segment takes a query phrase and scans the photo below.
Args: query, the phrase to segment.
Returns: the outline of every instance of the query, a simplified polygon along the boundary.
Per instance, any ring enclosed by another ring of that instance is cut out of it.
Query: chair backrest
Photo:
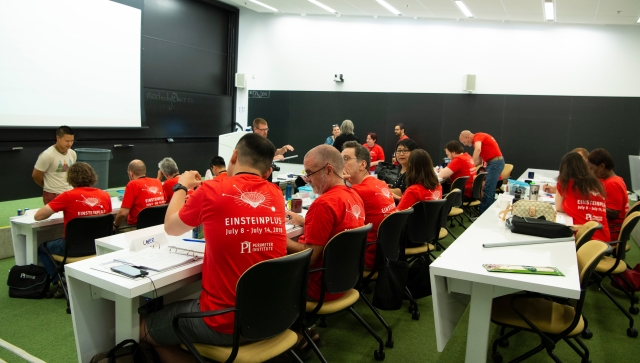
[[[407,223],[407,234],[410,242],[415,243],[423,243],[435,241],[437,240],[440,232],[442,215],[442,209],[445,207],[447,200],[443,199],[439,200],[433,200],[417,202],[413,205],[414,213],[409,216]]]
[[[588,286],[591,275],[602,257],[610,248],[607,244],[602,242],[593,240],[585,243],[582,246],[577,252],[577,258],[581,289],[585,290]]]
[[[111,214],[106,214],[102,215],[90,216],[74,218],[67,223],[65,231],[65,245],[67,257],[81,257],[96,254],[95,245],[95,239],[105,237],[111,235],[113,231],[114,216]]]
[[[444,197],[446,198],[444,199],[451,200],[451,206],[448,208],[447,215],[449,211],[450,212],[451,207],[459,207],[462,205],[463,201],[463,191],[460,189],[456,188],[452,188],[450,192]]]
[[[138,216],[137,227],[139,229],[145,228],[158,225],[164,224],[165,217],[168,206],[166,203],[162,205],[148,207],[141,210]]]
[[[454,204],[458,203],[462,204],[462,192],[458,189],[454,189],[449,192],[445,197],[446,202],[441,212],[442,214],[440,220],[441,224],[440,225],[441,228],[445,228],[447,223],[448,215],[453,207],[457,205]]]
[[[505,166],[502,172],[501,171],[502,184],[508,183],[507,182],[508,180],[511,175],[511,173],[513,169],[513,164],[505,164]]]
[[[626,215],[627,216],[628,216],[632,213],[640,211],[640,201],[637,201],[636,203],[632,205]]]
[[[335,235],[326,245],[323,252],[323,265],[324,269],[322,277],[324,291],[331,293],[339,293],[347,291],[353,288],[362,276],[366,238],[367,234],[372,228],[372,224],[370,223],[364,226],[354,229],[344,231]]]
[[[633,212],[626,217],[624,221],[620,230],[619,239],[620,242],[617,246],[615,250],[616,257],[622,260],[625,258],[626,252],[626,244],[629,243],[631,237],[631,233],[634,229],[640,220],[640,212]]]
[[[240,334],[250,340],[257,340],[266,339],[277,335],[290,327],[302,313],[305,303],[310,260],[313,249],[307,250],[286,256],[265,261],[256,264],[244,272],[238,281],[236,289],[236,314],[235,319],[236,328],[240,328]]]
[[[452,182],[450,190],[458,189],[461,190],[463,196],[464,194],[467,181],[470,177],[459,177]],[[454,205],[454,206],[458,207],[462,204],[458,205]]]
[[[476,177],[473,182],[472,197],[475,200],[479,200],[481,199],[482,191],[482,185],[486,177],[487,173],[485,172],[480,172]]]
[[[378,234],[376,243],[377,245],[376,254],[380,256],[380,261],[384,261],[384,257],[390,260],[396,260],[399,258],[400,242],[400,238],[408,217],[413,213],[413,209],[411,208],[405,210],[397,211],[385,217],[379,225]]]
[[[582,225],[576,232],[575,238],[576,246],[577,251],[582,245],[588,241],[590,241],[597,230],[601,230],[603,227],[601,224],[595,221],[589,221]]]

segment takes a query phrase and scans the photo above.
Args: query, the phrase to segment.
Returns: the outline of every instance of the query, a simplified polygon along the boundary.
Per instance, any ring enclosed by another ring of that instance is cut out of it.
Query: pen
[[[190,242],[196,242],[203,243],[206,241],[203,239],[191,239],[183,238],[183,241]]]

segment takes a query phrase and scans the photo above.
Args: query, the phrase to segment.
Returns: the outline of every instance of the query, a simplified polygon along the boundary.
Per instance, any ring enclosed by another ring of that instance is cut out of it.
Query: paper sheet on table
[[[167,249],[163,250],[154,250],[148,248],[125,257],[113,259],[123,263],[131,265],[141,269],[157,271],[164,271],[179,266],[196,261],[200,258],[198,256],[188,255],[170,252]]]

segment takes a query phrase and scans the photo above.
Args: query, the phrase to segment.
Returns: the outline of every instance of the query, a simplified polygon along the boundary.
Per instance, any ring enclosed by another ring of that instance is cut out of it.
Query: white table
[[[580,288],[574,241],[542,244],[489,248],[482,248],[482,242],[528,241],[538,239],[537,237],[511,233],[498,216],[497,201],[484,213],[448,248],[431,264],[430,269],[437,347],[438,351],[443,351],[467,306],[470,305],[469,321],[467,335],[466,362],[484,362],[487,355],[492,299],[501,296],[523,290],[576,299],[580,297]],[[497,273],[489,273],[481,265],[488,263],[522,264],[536,266],[555,266],[566,276],[562,277],[553,276]]]
[[[17,265],[34,264],[38,264],[37,250],[39,245],[45,242],[59,238],[63,236],[64,229],[62,212],[54,213],[50,218],[40,221],[34,221],[33,216],[38,209],[29,210],[27,215],[11,217],[10,222],[12,238],[15,260]],[[112,197],[112,214],[117,214],[120,208],[121,204],[117,197]]]

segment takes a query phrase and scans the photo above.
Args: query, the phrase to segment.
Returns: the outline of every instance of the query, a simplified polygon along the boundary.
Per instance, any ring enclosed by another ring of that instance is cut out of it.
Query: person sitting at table
[[[177,314],[225,309],[235,306],[236,285],[241,275],[252,266],[262,261],[285,256],[287,251],[284,198],[280,189],[266,180],[271,171],[271,165],[276,148],[268,139],[257,134],[246,134],[238,142],[229,161],[229,177],[202,182],[198,171],[187,171],[180,176],[166,214],[164,227],[167,234],[179,236],[202,224],[205,237],[205,251],[202,269],[202,291],[198,299],[174,302],[140,320],[140,338],[155,347],[163,362],[177,362],[192,361],[190,355],[179,348],[181,341],[172,328],[172,320]],[[182,330],[192,342],[216,345],[231,345],[234,331],[234,312],[201,319],[184,319],[180,321]],[[185,204],[187,191],[198,186]],[[249,199],[248,193],[261,198]],[[261,233],[252,233],[256,229],[262,229]]]
[[[585,162],[588,162],[588,158],[589,152],[587,149],[578,147],[572,150],[572,152],[576,152],[576,153],[580,154]],[[553,194],[557,192],[557,187],[555,186],[550,185],[546,184],[542,184],[542,191],[544,192],[551,193]]]
[[[377,142],[377,134],[373,132],[369,132],[366,139],[366,143],[362,145],[370,152],[370,160],[371,158],[370,167],[370,173],[373,174],[379,162],[384,162],[385,160],[384,152],[381,146]]]
[[[220,179],[225,178],[228,176],[224,159],[220,156],[216,156],[210,159],[210,169],[208,169],[205,175],[205,180],[209,180],[214,179],[219,177]]]
[[[405,177],[406,172],[409,165],[409,159],[411,154],[413,150],[417,149],[417,144],[411,139],[405,139],[398,141],[396,149],[396,153],[395,153],[397,162],[401,165],[401,169],[397,179],[391,186],[391,191],[395,200],[400,200],[404,192],[407,187]]]
[[[325,144],[329,145],[333,145],[336,138],[336,137],[340,135],[340,126],[336,124],[335,124],[333,125],[332,126],[332,135],[328,136],[324,143]]]
[[[435,173],[431,157],[425,150],[418,149],[411,152],[406,173],[406,183],[407,187],[397,207],[398,210],[404,210],[410,208],[417,202],[431,200],[439,200],[442,196],[442,188]]]
[[[177,183],[179,175],[180,174],[177,165],[173,159],[169,157],[166,157],[158,163],[158,167],[159,167],[157,179],[161,181],[164,176],[165,181],[162,185],[163,190],[165,197],[167,203],[169,203],[173,194],[173,186]]]
[[[603,183],[606,195],[606,215],[610,233],[610,237],[612,241],[618,240],[619,233],[629,208],[629,203],[626,185],[623,179],[614,173],[614,162],[610,153],[602,148],[596,148],[588,154],[588,166],[592,173]]]
[[[128,169],[128,175],[130,180],[126,185],[120,210],[119,210],[114,222],[114,230],[119,233],[129,231],[134,229],[137,222],[138,215],[142,209],[152,206],[166,204],[165,196],[163,191],[162,184],[158,179],[146,177],[146,166],[142,161],[137,159],[130,162]],[[124,224],[126,219],[126,226]]]
[[[52,214],[62,211],[64,218],[64,230],[69,221],[78,217],[106,214],[112,211],[111,198],[107,192],[93,187],[97,182],[98,176],[89,164],[82,162],[77,162],[69,167],[66,180],[74,189],[63,192],[35,213],[34,220],[38,221],[49,218]],[[38,249],[38,256],[49,275],[53,278],[52,282],[56,283],[58,279],[54,262],[50,259],[49,254],[64,255],[65,251],[64,234],[62,238],[50,241],[40,245]],[[64,292],[60,284],[52,297],[57,298],[64,297]]]
[[[477,174],[475,164],[472,157],[467,153],[464,150],[463,144],[456,140],[452,140],[446,144],[444,149],[447,156],[450,160],[449,164],[438,172],[438,177],[444,180],[449,180],[452,182],[461,177],[469,177],[466,182],[463,197],[467,200],[472,198],[473,188],[473,182]]]
[[[555,207],[558,212],[563,212],[572,217],[574,225],[581,225],[591,220],[595,221],[602,224],[603,228],[595,232],[593,239],[605,242],[610,241],[610,234],[606,216],[606,208],[605,191],[603,185],[594,174],[590,172],[581,155],[575,152],[570,152],[562,158],[559,170],[559,174],[557,184],[557,192],[555,196]]]
[[[365,219],[364,224],[372,223],[372,229],[368,232],[367,239],[367,243],[371,243],[377,241],[378,228],[383,219],[390,214],[396,211],[396,207],[394,199],[385,182],[369,175],[369,164],[370,154],[368,149],[354,141],[349,141],[344,144],[342,154],[344,162],[344,168],[343,177],[352,184],[352,188],[359,195],[363,202]],[[372,244],[367,246],[365,257],[365,266],[370,270],[375,266],[376,244]]]

